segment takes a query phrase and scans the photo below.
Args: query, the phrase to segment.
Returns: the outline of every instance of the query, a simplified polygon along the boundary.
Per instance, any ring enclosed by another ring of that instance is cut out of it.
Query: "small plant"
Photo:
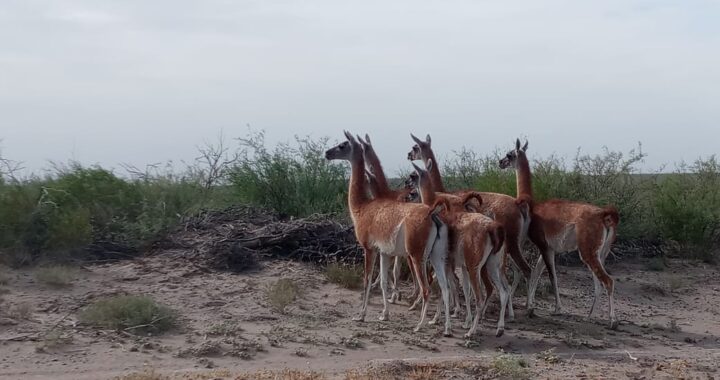
[[[71,285],[76,278],[77,273],[76,269],[68,266],[49,266],[36,269],[33,277],[40,283],[53,287],[65,287]]]
[[[667,330],[674,333],[678,333],[682,331],[682,330],[678,324],[677,321],[677,319],[673,318],[671,318],[668,323],[668,325]]]
[[[171,377],[157,373],[154,369],[150,369],[142,372],[138,372],[116,377],[112,380],[171,380]]]
[[[555,354],[555,348],[551,348],[544,351],[542,351],[536,354],[536,358],[540,360],[542,360],[549,364],[556,364],[561,362],[561,359],[556,355]]]
[[[362,287],[363,278],[362,277],[362,269],[358,266],[352,266],[342,265],[338,263],[332,263],[326,267],[325,275],[329,281],[348,289],[358,289]]]
[[[171,309],[155,302],[152,298],[145,296],[122,295],[103,299],[89,306],[79,314],[81,322],[98,327],[120,329],[134,333],[149,332],[158,333],[166,331],[175,326],[177,321],[177,314]]]
[[[207,334],[213,336],[224,336],[231,337],[239,335],[243,330],[237,323],[228,321],[224,321],[224,322],[211,325],[208,330]]]
[[[661,272],[659,271],[664,271],[666,267],[665,264],[664,259],[661,257],[655,257],[647,262],[646,265],[646,269],[652,271]]]
[[[507,354],[503,354],[494,358],[491,364],[491,368],[500,378],[519,379],[529,379],[531,376],[531,372],[529,368],[529,363],[523,358],[518,356]]]
[[[10,281],[11,280],[10,276],[3,267],[0,267],[0,286],[2,286],[7,285]]]
[[[58,328],[53,330],[48,331],[44,336],[42,336],[34,350],[39,353],[45,353],[52,349],[64,346],[73,342],[74,337],[72,333],[63,329]]]
[[[270,286],[267,291],[267,298],[272,308],[281,313],[284,313],[286,307],[294,301],[299,294],[299,290],[296,284],[291,279],[280,279]]]
[[[297,348],[294,353],[296,356],[301,357],[307,357],[308,355],[308,353],[306,349],[302,348]]]
[[[684,282],[682,278],[678,276],[671,276],[668,280],[668,285],[669,289],[673,292],[678,290],[684,286]]]
[[[27,320],[31,317],[33,312],[33,308],[31,304],[27,303],[22,303],[16,305],[10,309],[9,315],[13,318],[21,320]]]

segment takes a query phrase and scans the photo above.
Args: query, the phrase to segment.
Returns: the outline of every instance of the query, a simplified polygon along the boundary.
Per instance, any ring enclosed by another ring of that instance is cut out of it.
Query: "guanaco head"
[[[409,191],[405,197],[404,201],[406,202],[413,203],[418,202],[420,198],[420,195],[417,189],[414,188]]]
[[[418,160],[422,160],[424,161],[431,157],[432,157],[431,143],[431,139],[429,133],[426,137],[426,140],[424,141],[411,134],[411,137],[416,143],[408,154],[408,160],[413,161]]]
[[[417,173],[415,172],[411,172],[408,176],[408,177],[404,182],[404,188],[407,189],[415,189],[418,185],[418,181],[419,177]]]
[[[427,170],[422,168],[413,163],[412,164],[414,168],[417,179],[414,184],[416,188],[420,189],[424,186],[430,186],[430,177],[428,171],[432,168],[433,164],[432,158],[426,163]]]
[[[516,144],[515,149],[511,150],[499,161],[499,165],[501,169],[505,169],[510,167],[515,168],[517,167],[517,163],[518,159],[521,155],[524,155],[528,147],[527,139],[525,143],[521,148],[521,144],[519,139],[516,139]]]
[[[363,153],[362,146],[355,139],[351,133],[344,131],[345,136],[347,140],[326,151],[325,156],[327,160],[343,160],[352,161],[361,158]]]

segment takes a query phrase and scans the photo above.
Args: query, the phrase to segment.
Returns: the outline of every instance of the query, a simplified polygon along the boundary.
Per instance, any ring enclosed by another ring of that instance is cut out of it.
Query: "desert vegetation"
[[[349,361],[355,351],[385,346],[416,358],[419,354],[482,352],[485,357],[469,364],[397,364],[367,371],[342,369],[335,378],[436,378],[451,374],[463,377],[530,378],[549,367],[557,376],[565,375],[555,363],[573,358],[565,352],[534,359],[525,352],[492,352],[502,346],[522,345],[527,336],[556,347],[578,350],[599,350],[619,345],[593,321],[580,323],[576,316],[586,312],[584,302],[568,302],[572,316],[520,320],[507,341],[479,338],[442,340],[439,330],[412,335],[405,322],[417,316],[408,314],[382,324],[357,325],[351,321],[364,273],[347,210],[348,166],[325,160],[324,153],[332,144],[329,139],[298,138],[277,146],[267,146],[262,132],[250,132],[243,138],[200,146],[198,160],[183,164],[113,169],[77,163],[52,164],[46,175],[22,175],[21,164],[2,156],[0,187],[0,323],[18,333],[0,337],[13,342],[32,341],[35,354],[52,355],[84,345],[101,345],[110,352],[150,354],[169,360],[196,360],[199,367],[208,368],[240,358],[249,361],[260,355],[281,355],[305,362],[346,355]],[[712,263],[717,260],[720,225],[720,167],[715,157],[700,158],[669,171],[646,173],[639,171],[645,154],[640,145],[627,153],[606,149],[596,154],[579,153],[573,157],[545,157],[531,161],[536,200],[558,197],[601,205],[614,204],[620,212],[619,241],[662,244],[661,253],[637,263],[610,268],[617,277],[618,294],[638,296],[630,303],[624,298],[618,334],[639,344],[652,343],[639,337],[649,334],[667,346],[714,338],[687,332],[690,314],[676,315],[671,303],[696,298],[694,283],[710,280],[710,269],[694,259]],[[515,195],[515,173],[499,169],[500,151],[485,153],[463,148],[438,159],[447,189],[473,188]],[[591,293],[585,274],[564,266],[563,289],[574,300]],[[327,256],[307,255],[301,260],[319,263],[320,267],[267,259],[277,251],[302,253],[307,249],[329,252]],[[292,378],[292,370],[275,369],[235,376],[242,378]],[[228,261],[205,263],[226,251],[247,261],[227,273]],[[543,281],[537,294],[545,312],[552,297],[552,286]],[[150,369],[120,378],[177,378],[163,372]],[[326,243],[350,235],[349,251]],[[321,372],[300,372],[297,378],[333,378]],[[396,173],[390,184],[400,187],[405,176]],[[354,260],[339,260],[350,251],[358,253]],[[403,281],[403,295],[410,295],[410,285]],[[402,278],[410,279],[403,259]],[[335,232],[325,236],[317,232],[331,229]],[[644,314],[650,304],[659,310]],[[710,286],[704,295],[716,296]],[[310,233],[296,235],[297,228]],[[689,273],[697,265],[702,271]]]
[[[322,153],[330,145],[328,139],[295,138],[294,142],[268,148],[262,132],[250,132],[231,146],[224,138],[200,148],[200,158],[180,169],[175,166],[150,166],[144,169],[126,166],[120,171],[73,162],[52,165],[48,175],[19,177],[21,165],[4,156],[0,181],[0,260],[7,265],[19,266],[46,261],[59,262],[82,259],[103,260],[111,253],[112,257],[133,257],[185,217],[203,209],[217,209],[236,204],[252,204],[276,211],[282,215],[300,217],[320,213],[345,219],[347,169],[343,165],[325,161]],[[552,156],[533,160],[532,167],[536,197],[540,201],[552,197],[584,201],[599,205],[614,204],[620,212],[619,239],[663,240],[674,243],[674,255],[715,261],[720,223],[720,166],[715,156],[680,164],[672,172],[640,173],[639,166],[646,154],[639,146],[628,152],[614,151],[608,148],[597,154],[579,153],[571,159]],[[440,160],[448,189],[474,188],[514,195],[515,174],[498,169],[499,152],[481,153],[465,147]]]

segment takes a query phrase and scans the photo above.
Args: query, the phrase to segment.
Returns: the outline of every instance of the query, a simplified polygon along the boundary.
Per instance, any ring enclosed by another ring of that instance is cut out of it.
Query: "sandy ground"
[[[0,304],[0,379],[107,379],[135,372],[152,370],[181,378],[189,373],[204,378],[233,378],[236,374],[265,369],[278,370],[286,368],[319,371],[329,378],[346,378],[348,369],[389,368],[430,365],[431,378],[492,378],[499,358],[521,358],[527,365],[523,372],[509,377],[552,378],[720,378],[720,270],[694,262],[671,261],[669,268],[661,272],[647,271],[643,262],[620,262],[607,266],[616,281],[617,314],[622,323],[617,331],[607,329],[607,300],[605,295],[593,320],[585,320],[592,300],[592,281],[585,267],[558,267],[564,311],[563,315],[552,315],[552,296],[541,294],[536,318],[526,318],[523,295],[515,296],[517,319],[509,323],[504,337],[494,338],[497,309],[491,310],[477,336],[471,340],[463,339],[462,319],[454,319],[454,337],[444,339],[440,326],[427,326],[418,333],[411,332],[420,315],[408,310],[405,301],[391,307],[390,321],[381,322],[376,319],[382,305],[379,294],[372,297],[367,323],[352,322],[360,303],[360,290],[347,290],[328,282],[320,269],[304,264],[282,261],[264,262],[262,270],[248,274],[206,273],[180,262],[172,262],[160,255],[136,260],[83,268],[73,286],[55,289],[36,283],[31,270],[8,271],[9,281],[2,289],[4,302]],[[128,333],[99,330],[77,324],[77,311],[98,298],[118,294],[146,294],[179,311],[181,327],[159,336],[133,336]],[[301,286],[302,295],[283,314],[270,309],[266,295],[267,286],[280,278],[290,278]],[[24,318],[10,311],[27,308]]]

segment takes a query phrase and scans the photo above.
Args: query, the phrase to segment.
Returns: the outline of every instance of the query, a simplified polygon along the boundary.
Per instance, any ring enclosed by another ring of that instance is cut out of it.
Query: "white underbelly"
[[[379,253],[390,256],[406,256],[407,252],[405,246],[405,227],[403,222],[387,239],[373,239],[372,243]]]
[[[575,227],[574,225],[570,225],[565,228],[565,230],[560,233],[556,236],[546,237],[549,246],[556,252],[561,253],[566,252],[573,251],[577,249],[577,239]]]

